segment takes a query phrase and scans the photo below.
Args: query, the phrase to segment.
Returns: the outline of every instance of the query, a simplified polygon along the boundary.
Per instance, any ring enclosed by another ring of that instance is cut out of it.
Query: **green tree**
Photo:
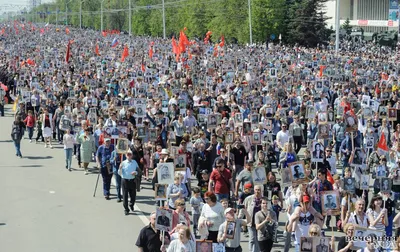
[[[343,29],[345,30],[347,35],[350,35],[352,30],[352,26],[350,24],[350,20],[348,17],[342,26],[342,30]]]

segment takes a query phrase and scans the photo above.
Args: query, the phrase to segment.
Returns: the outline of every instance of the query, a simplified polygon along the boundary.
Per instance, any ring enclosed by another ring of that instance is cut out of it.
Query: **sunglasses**
[[[332,151],[331,150],[327,150],[326,152],[331,153]]]
[[[318,234],[318,232],[310,232],[310,235],[317,236]]]

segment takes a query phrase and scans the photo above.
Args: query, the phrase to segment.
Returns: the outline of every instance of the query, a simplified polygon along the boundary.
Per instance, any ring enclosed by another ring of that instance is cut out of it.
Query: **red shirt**
[[[214,169],[212,172],[210,176],[210,180],[214,181],[214,190],[215,194],[229,194],[230,192],[230,182],[229,182],[232,177],[231,172],[227,169],[226,168],[221,172],[219,172],[218,169]],[[221,177],[221,173],[222,175],[224,177]],[[229,184],[229,188],[228,186]]]
[[[29,115],[25,118],[24,123],[25,123],[27,127],[34,127],[35,122],[35,118],[33,116]]]

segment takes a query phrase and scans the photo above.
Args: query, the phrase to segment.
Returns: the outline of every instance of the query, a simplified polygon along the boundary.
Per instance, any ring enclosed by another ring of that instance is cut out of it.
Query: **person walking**
[[[65,132],[64,137],[63,135],[63,140],[65,156],[66,164],[65,168],[71,171],[72,155],[75,139],[73,135],[71,133],[69,127]]]
[[[130,208],[133,213],[134,209],[134,206],[136,198],[136,189],[135,176],[137,176],[138,165],[136,161],[134,160],[133,159],[133,155],[131,151],[129,150],[126,155],[127,159],[122,162],[119,167],[119,172],[121,176],[122,180],[123,201],[123,205],[125,210],[125,215],[129,215],[129,208]],[[130,203],[128,209],[128,197],[130,197]]]
[[[45,142],[45,147],[46,149],[49,145],[51,149],[52,148],[53,148],[51,141],[53,131],[52,114],[49,114],[47,108],[45,109],[44,110],[44,114],[42,114],[42,129],[43,135]]]
[[[125,156],[123,154],[119,154],[118,155],[117,150],[114,150],[111,155],[111,162],[113,169],[113,175],[115,176],[116,186],[117,195],[118,199],[117,201],[118,203],[122,202],[122,192],[121,187],[122,179],[119,173],[119,168],[122,161],[125,160]]]
[[[104,144],[100,146],[98,150],[97,149],[96,157],[97,165],[100,169],[103,181],[103,193],[106,200],[110,200],[110,191],[111,181],[113,173],[112,174],[111,159],[111,154],[114,149],[114,145],[111,144],[111,140],[110,138],[106,138]]]
[[[81,145],[80,150],[81,160],[83,164],[85,172],[85,175],[89,174],[88,173],[88,166],[89,164],[92,160],[92,154],[96,151],[95,146],[94,139],[90,132],[89,128],[86,128],[83,135],[77,135],[77,139],[75,140]]]
[[[29,141],[31,144],[32,140],[33,134],[35,122],[35,118],[32,111],[28,111],[28,115],[25,119],[24,122],[27,128],[28,132]]]
[[[21,144],[21,140],[24,134],[25,126],[23,122],[22,121],[20,116],[16,116],[15,120],[12,125],[11,136],[12,140],[13,140],[16,151],[16,156],[18,156],[21,158],[22,158],[21,149],[20,151]]]

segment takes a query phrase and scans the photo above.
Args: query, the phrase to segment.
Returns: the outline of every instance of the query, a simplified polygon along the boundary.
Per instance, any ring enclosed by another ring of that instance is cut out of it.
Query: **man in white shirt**
[[[285,144],[285,143],[289,142],[289,132],[287,130],[287,124],[282,124],[281,129],[277,134],[276,141],[277,139],[277,144],[280,150],[282,150]]]

